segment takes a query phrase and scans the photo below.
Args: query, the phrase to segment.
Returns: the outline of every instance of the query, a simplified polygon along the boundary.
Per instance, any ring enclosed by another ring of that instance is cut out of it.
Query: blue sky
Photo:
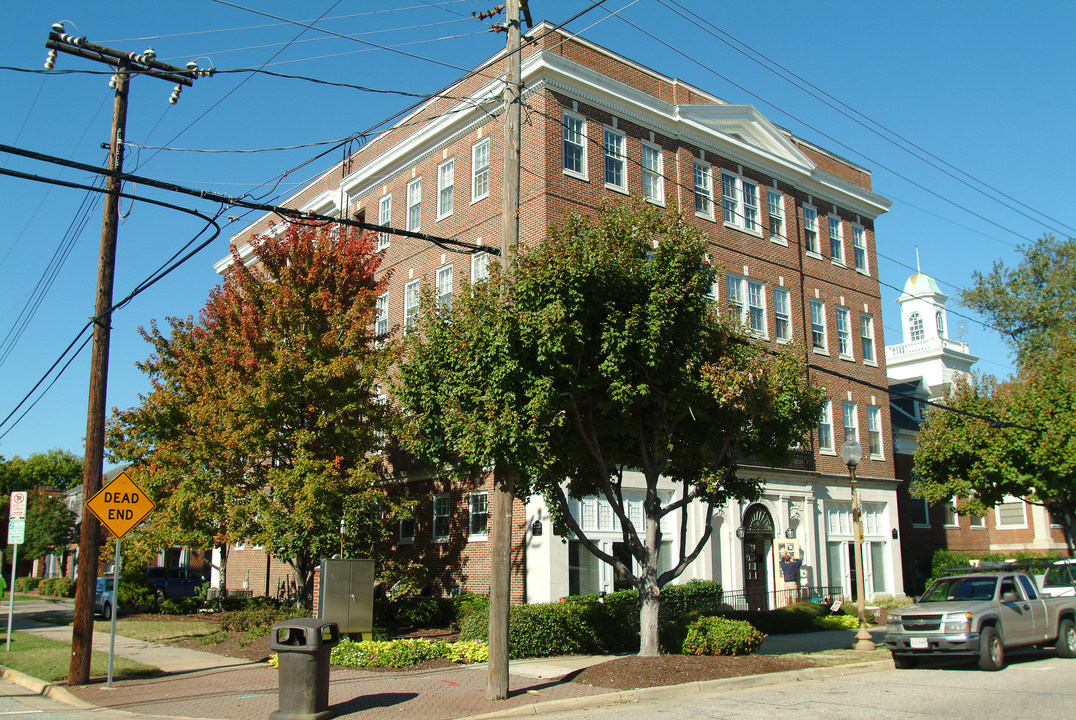
[[[566,28],[667,75],[680,78],[731,102],[755,105],[773,122],[873,171],[874,189],[894,202],[876,224],[886,343],[900,342],[896,296],[914,267],[917,244],[922,265],[950,295],[950,335],[964,334],[983,371],[1004,376],[1013,368],[1000,338],[955,300],[975,270],[1018,259],[1015,246],[1046,234],[1076,235],[1072,198],[1076,147],[1071,134],[1076,93],[1070,77],[1076,58],[1070,36],[1076,25],[1076,2],[1048,0],[1024,7],[994,0],[884,3],[776,0],[763,4],[676,0],[609,0]],[[310,23],[351,39],[308,30],[219,2],[196,0],[182,3],[82,2],[18,3],[6,8],[0,67],[41,69],[50,24],[65,20],[66,31],[117,49],[140,52],[151,44],[162,61],[183,65],[190,59],[221,69],[256,68],[391,91],[435,93],[503,46],[504,38],[469,16],[496,3],[477,0],[362,0],[245,3],[263,12]],[[414,98],[245,73],[227,73],[199,80],[171,107],[167,82],[139,77],[132,84],[128,124],[129,149],[125,170],[230,195],[279,196],[339,160],[342,151],[314,160],[328,145],[250,153],[192,152],[198,150],[255,150],[333,141],[366,130],[414,102]],[[83,209],[85,192],[0,176],[7,230],[0,235],[0,420],[7,417],[78,333],[92,313],[101,218],[99,199]],[[103,167],[111,109],[107,75],[43,75],[1,69],[0,142]],[[149,384],[134,365],[150,351],[136,330],[156,319],[197,313],[218,278],[211,265],[227,253],[227,238],[242,226],[233,223],[214,243],[117,312],[113,320],[108,406],[131,407]],[[17,423],[26,405],[0,426],[0,456],[26,455],[56,447],[83,452],[90,356],[88,346]],[[202,230],[201,220],[176,212],[125,200],[118,247],[116,298],[126,295]],[[812,97],[722,41],[722,31],[812,85],[934,155],[943,172],[896,147],[860,122]],[[532,17],[559,23],[593,4],[583,0],[531,0]],[[0,154],[0,167],[85,183],[91,175]],[[216,205],[136,187],[134,193],[212,212]],[[101,70],[101,65],[61,54],[56,70]],[[697,14],[700,27],[674,12],[679,6]]]

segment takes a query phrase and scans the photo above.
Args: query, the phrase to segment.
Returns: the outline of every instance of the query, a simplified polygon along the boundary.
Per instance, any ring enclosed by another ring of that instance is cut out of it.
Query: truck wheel
[[[977,666],[982,670],[991,671],[1001,670],[1004,665],[1004,648],[999,635],[995,627],[990,626],[983,628],[980,640],[980,652]]]
[[[102,615],[103,619],[107,620],[111,620],[112,614],[112,604],[106,601],[103,605],[102,611]]]
[[[905,654],[898,654],[894,653],[892,656],[894,663],[896,669],[913,669],[917,667],[919,659],[913,656]]]
[[[1072,619],[1066,618],[1060,622],[1058,636],[1055,646],[1056,651],[1059,657],[1066,658],[1072,658],[1076,657],[1076,626]]]

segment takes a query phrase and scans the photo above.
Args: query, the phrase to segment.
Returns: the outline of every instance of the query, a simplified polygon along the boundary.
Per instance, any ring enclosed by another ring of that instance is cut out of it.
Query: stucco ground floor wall
[[[814,472],[759,469],[756,473],[764,480],[764,493],[758,501],[731,501],[714,511],[712,534],[697,558],[675,582],[699,579],[719,581],[728,592],[753,587],[769,593],[785,588],[779,568],[780,549],[791,548],[801,558],[800,585],[838,587],[845,597],[854,597],[855,581],[850,485],[848,477]],[[549,509],[541,497],[532,497],[527,503],[525,578],[527,603],[548,602],[579,592],[611,592],[625,585],[610,565],[597,561],[575,539],[554,534]],[[859,476],[858,495],[862,510],[865,598],[904,596],[896,498],[897,480]],[[572,503],[572,510],[587,536],[611,555],[625,557],[619,525],[604,499],[590,498]],[[679,557],[680,514],[667,515],[662,526],[663,541],[659,563],[661,570],[670,567]],[[642,477],[635,473],[625,476],[625,501],[634,524],[641,517]],[[686,540],[689,553],[702,534],[706,508],[699,502],[690,507],[686,517]],[[670,499],[676,490],[671,483],[661,484],[658,490]]]

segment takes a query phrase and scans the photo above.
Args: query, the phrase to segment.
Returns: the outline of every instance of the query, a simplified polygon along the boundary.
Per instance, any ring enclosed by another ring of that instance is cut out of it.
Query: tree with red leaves
[[[375,336],[377,301],[387,279],[374,278],[381,257],[375,253],[372,234],[291,224],[283,233],[252,239],[253,261],[246,262],[233,247],[233,263],[222,285],[213,290],[199,318],[167,318],[167,333],[153,324],[144,334],[154,353],[139,367],[151,377],[152,389],[136,407],[114,413],[108,429],[111,458],[134,463],[134,477],[159,505],[140,538],[145,550],[175,543],[224,549],[240,539],[264,546],[267,552],[290,563],[302,580],[301,596],[309,601],[314,570],[320,559],[339,553],[341,520],[346,528],[345,554],[369,556],[382,533],[378,508],[393,501],[377,485],[381,475],[380,448],[392,417],[380,398],[379,383],[398,350],[390,338]]]

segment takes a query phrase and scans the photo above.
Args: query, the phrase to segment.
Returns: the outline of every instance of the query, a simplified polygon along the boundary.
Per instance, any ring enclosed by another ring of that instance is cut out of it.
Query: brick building
[[[709,546],[683,576],[720,580],[727,589],[777,589],[777,542],[794,543],[803,555],[804,579],[813,586],[839,586],[850,596],[854,587],[848,471],[837,454],[845,435],[856,435],[865,449],[858,471],[864,514],[867,593],[902,593],[892,441],[886,391],[886,377],[874,223],[890,203],[872,191],[870,172],[772,124],[752,106],[733,104],[543,23],[531,30],[522,52],[523,102],[520,243],[536,243],[571,210],[587,214],[601,203],[633,196],[683,211],[711,241],[711,260],[724,269],[711,294],[722,310],[740,314],[759,342],[774,347],[794,341],[803,346],[814,376],[825,386],[830,402],[795,467],[753,470],[766,481],[766,494],[758,503],[731,502],[719,511]],[[501,243],[503,54],[486,69],[473,72],[415,110],[290,198],[288,206],[497,247]],[[488,593],[488,477],[460,486],[425,473],[402,476],[401,490],[425,499],[415,518],[401,520],[392,551],[425,564],[437,590],[464,589]],[[548,601],[572,593],[615,589],[618,580],[574,541],[554,536],[543,500],[532,498],[515,503],[513,601]],[[392,282],[380,302],[379,330],[403,332],[417,312],[422,283],[444,298],[484,276],[492,256],[482,252],[459,254],[420,241],[386,234],[378,241]],[[621,552],[619,531],[603,499],[580,500],[575,509],[587,533],[614,554]],[[249,237],[272,230],[267,216],[231,240],[242,258],[250,257]],[[688,517],[687,538],[699,537],[702,507]],[[671,555],[680,533],[672,517],[664,532]],[[641,492],[629,493],[629,512],[641,514]],[[232,260],[226,257],[215,266],[222,273]]]
[[[899,300],[903,342],[885,347],[886,360],[891,389],[896,390],[891,401],[895,477],[899,480],[898,499],[905,586],[909,591],[922,592],[924,581],[931,577],[931,558],[936,550],[943,549],[973,553],[1009,553],[1028,550],[1044,553],[1063,554],[1067,548],[1061,528],[1052,522],[1045,508],[1011,496],[981,517],[956,514],[954,501],[932,506],[912,495],[913,463],[919,429],[926,407],[920,399],[944,403],[956,378],[969,374],[979,358],[971,353],[966,342],[951,337],[945,295],[931,276],[917,272],[908,278]]]

